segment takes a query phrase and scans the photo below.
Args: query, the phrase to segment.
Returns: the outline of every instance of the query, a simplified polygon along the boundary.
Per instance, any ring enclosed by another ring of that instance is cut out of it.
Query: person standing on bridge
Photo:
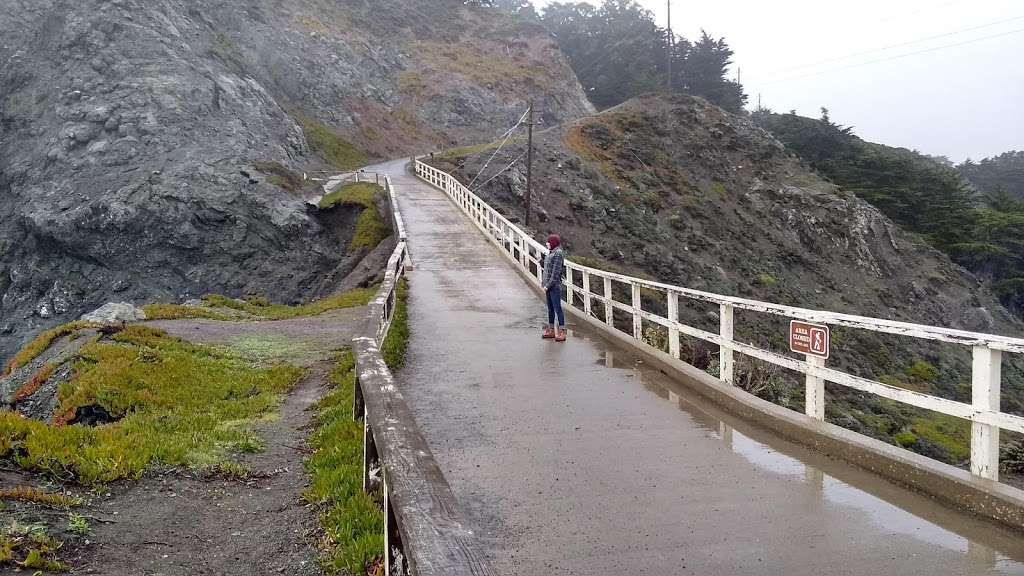
[[[561,247],[561,238],[554,233],[548,236],[548,247],[550,251],[545,260],[542,278],[542,286],[545,292],[548,314],[548,321],[543,333],[543,339],[553,339],[558,342],[564,342],[566,338],[565,322],[561,299],[561,289],[564,270],[564,253]],[[556,331],[555,325],[556,317],[558,322]]]

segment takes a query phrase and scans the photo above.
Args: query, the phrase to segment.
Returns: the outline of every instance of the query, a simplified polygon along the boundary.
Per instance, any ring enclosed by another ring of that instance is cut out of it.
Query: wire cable
[[[812,73],[762,82],[756,84],[763,86],[821,75],[865,66],[873,64],[896,60],[918,55],[942,50],[971,44],[984,41],[1008,36],[1024,32],[1024,28],[1022,28],[998,34],[991,35],[957,43],[940,46],[890,57],[877,59]]]
[[[511,169],[513,165],[520,161],[527,153],[523,152],[503,169],[487,180],[475,188],[470,190],[475,193],[480,190],[485,186],[498,177],[502,174]]]
[[[777,70],[766,74],[766,76],[775,76],[785,73],[830,63],[846,60],[857,57],[876,53],[938,39],[983,29],[1002,24],[1016,21],[1024,19],[1024,15],[1003,19],[978,26],[961,29],[937,35],[921,38],[915,40],[884,46],[879,48],[853,53],[843,56]]]
[[[467,187],[471,189],[473,185],[485,171],[493,160],[512,136],[512,135],[526,119],[530,112],[529,108],[523,115],[517,123],[504,134],[504,138],[501,143]]]

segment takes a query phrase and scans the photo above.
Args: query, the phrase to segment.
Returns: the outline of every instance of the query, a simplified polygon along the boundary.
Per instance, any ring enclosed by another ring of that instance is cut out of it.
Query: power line
[[[961,29],[941,34],[895,44],[889,45],[874,49],[853,53],[843,56],[777,70],[769,73],[766,75],[771,76],[821,65],[846,60],[860,56],[866,55],[938,39],[983,29],[1006,23],[1024,19],[1024,15],[1003,19],[978,26]]]
[[[1023,28],[966,41],[922,50],[890,57],[877,59],[842,67],[825,70],[808,74],[773,80],[757,83],[760,85],[768,85],[827,74],[865,66],[878,63],[886,62],[937,51],[971,44],[992,39],[1003,37],[1024,32]]]
[[[511,137],[512,135],[525,120],[532,110],[532,104],[531,108],[527,110],[517,123],[510,128],[503,136],[504,138],[500,144],[478,173],[466,188],[471,188],[480,176],[487,168]]]
[[[875,21],[879,23],[886,23],[902,19],[929,11],[935,11],[940,10],[949,6],[963,2],[965,0],[950,0],[937,6],[926,6],[910,11],[912,12],[885,17]]]
[[[475,189],[471,189],[474,193],[480,190],[489,183],[503,174],[509,170],[525,156],[526,156],[526,152],[523,152],[511,162],[503,169],[498,172],[490,178],[479,185]]]

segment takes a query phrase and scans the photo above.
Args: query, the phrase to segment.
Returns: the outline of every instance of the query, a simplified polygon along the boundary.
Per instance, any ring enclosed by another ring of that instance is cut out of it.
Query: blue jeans
[[[565,323],[561,300],[561,287],[559,283],[546,290],[546,300],[548,312],[548,324],[553,326],[557,315],[558,326],[564,328]]]

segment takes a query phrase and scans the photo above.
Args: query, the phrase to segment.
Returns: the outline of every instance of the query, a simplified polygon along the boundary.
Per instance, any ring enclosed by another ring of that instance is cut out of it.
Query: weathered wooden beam
[[[426,441],[420,431],[412,413],[386,365],[374,338],[360,337],[353,340],[356,367],[366,406],[366,420],[371,430],[386,480],[388,504],[397,524],[406,559],[414,576],[479,576],[492,574],[471,530],[465,525],[452,492]]]

